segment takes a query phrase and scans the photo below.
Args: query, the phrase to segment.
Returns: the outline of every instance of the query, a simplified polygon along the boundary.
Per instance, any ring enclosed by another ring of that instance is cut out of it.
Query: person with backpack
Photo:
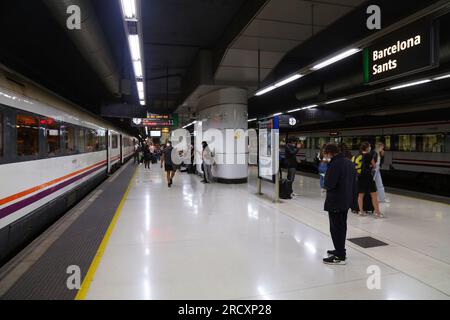
[[[359,158],[356,162],[359,175],[358,178],[358,197],[359,215],[364,217],[364,197],[366,194],[370,194],[371,199],[374,210],[375,218],[383,218],[384,216],[380,211],[377,192],[377,188],[375,183],[373,174],[373,170],[376,166],[375,154],[372,152],[370,143],[364,142],[361,146]]]
[[[326,199],[324,206],[324,210],[328,212],[330,225],[330,231],[335,250],[327,250],[328,258],[323,259],[324,264],[337,265],[345,265],[347,257],[346,252],[345,245],[347,233],[347,227],[348,211],[356,201],[357,175],[355,168],[352,162],[345,157],[336,144],[331,143],[325,146],[323,153],[324,158],[329,164],[327,172],[324,181],[324,187],[327,191]]]

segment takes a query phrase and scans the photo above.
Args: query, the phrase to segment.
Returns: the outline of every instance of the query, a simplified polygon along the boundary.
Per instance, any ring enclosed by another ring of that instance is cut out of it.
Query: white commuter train
[[[337,130],[319,130],[299,132],[280,133],[280,148],[282,156],[284,156],[284,145],[287,139],[293,138],[300,142],[302,147],[297,156],[298,161],[301,165],[310,167],[314,164],[316,156],[323,145],[330,142],[341,143],[346,143],[354,155],[358,153],[361,143],[368,141],[374,146],[377,142],[383,142],[386,146],[384,164],[382,169],[393,177],[409,175],[415,183],[426,185],[426,189],[439,192],[439,188],[449,188],[450,182],[450,120],[443,119],[439,121],[389,124],[374,126],[344,128]]]
[[[11,80],[9,75],[0,69],[0,265],[12,254],[16,252],[55,221],[107,177],[111,173],[133,156],[134,148],[134,138],[109,124],[98,117],[93,116],[79,108],[26,81]]]

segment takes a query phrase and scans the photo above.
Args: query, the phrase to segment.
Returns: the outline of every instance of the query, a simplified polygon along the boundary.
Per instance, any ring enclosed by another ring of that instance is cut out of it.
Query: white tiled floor
[[[323,254],[332,247],[328,229],[328,218],[322,210],[323,202],[316,179],[298,176],[294,190],[301,195],[297,199],[276,205],[270,201],[270,186],[264,185],[265,198],[255,196],[255,174],[252,168],[249,185],[230,186],[217,184],[203,185],[198,177],[185,174],[177,174],[173,188],[169,190],[158,166],[147,172],[141,166],[88,292],[87,299],[450,299],[450,233],[450,206],[391,195],[392,203],[384,210],[389,218],[381,221],[353,216],[349,220],[349,237],[370,235],[391,244],[385,247],[366,250],[348,243],[349,262],[347,266],[327,266],[322,263]],[[367,267],[377,265],[381,271],[381,290],[367,289]]]

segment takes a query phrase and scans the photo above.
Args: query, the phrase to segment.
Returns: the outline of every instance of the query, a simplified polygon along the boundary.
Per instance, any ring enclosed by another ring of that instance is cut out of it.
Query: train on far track
[[[129,134],[120,130],[101,118],[97,117],[20,77],[12,79],[10,73],[0,69],[0,264],[27,244],[60,217],[98,185],[111,173],[124,164],[133,156],[135,138]]]
[[[379,142],[385,143],[385,155],[382,173],[388,186],[450,197],[450,120],[437,120],[435,121],[401,122],[378,125],[368,125],[348,126],[337,129],[321,129],[321,125],[317,125],[317,129],[313,130],[280,133],[280,147],[282,158],[284,154],[284,146],[289,139],[294,138],[302,146],[297,156],[300,170],[315,171],[315,158],[324,144],[331,142],[344,143],[351,149],[354,155],[358,154],[362,142],[370,142],[373,147]]]

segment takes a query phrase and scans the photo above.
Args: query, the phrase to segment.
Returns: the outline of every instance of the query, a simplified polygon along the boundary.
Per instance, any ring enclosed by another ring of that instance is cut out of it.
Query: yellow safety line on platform
[[[88,291],[93,280],[95,274],[105,250],[122,210],[127,197],[131,189],[137,173],[137,168],[135,171],[124,195],[116,211],[112,221],[109,226],[90,267],[84,279],[80,289],[74,300],[85,300]]]

